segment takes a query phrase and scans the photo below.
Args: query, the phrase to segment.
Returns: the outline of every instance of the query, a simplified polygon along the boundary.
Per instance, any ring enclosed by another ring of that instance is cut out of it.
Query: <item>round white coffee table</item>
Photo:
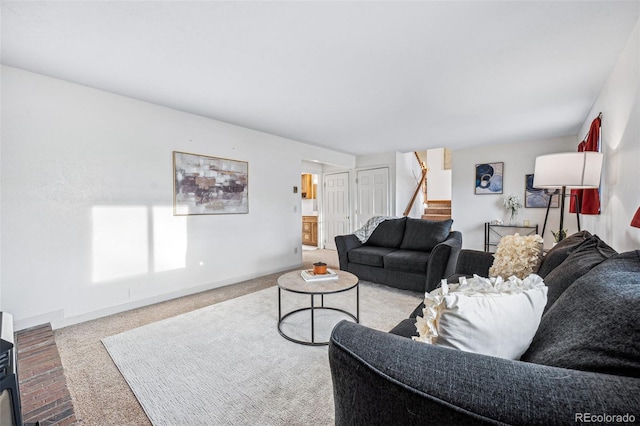
[[[295,271],[284,274],[278,278],[278,331],[286,339],[296,343],[315,346],[324,345],[328,345],[329,341],[323,342],[315,342],[315,323],[314,319],[316,310],[330,310],[340,312],[351,318],[356,322],[359,322],[359,284],[358,277],[348,272],[339,270],[335,271],[339,278],[330,280],[306,281],[301,277],[301,271]],[[311,317],[311,340],[302,340],[291,337],[284,333],[281,327],[283,320],[292,315],[304,311],[310,311]],[[333,294],[344,292],[354,288],[356,289],[356,311],[355,315],[342,309],[334,307],[324,306],[324,295]],[[294,310],[283,315],[282,312],[282,290],[294,293],[310,295],[310,306]],[[315,306],[314,297],[320,294],[321,300],[320,306]]]

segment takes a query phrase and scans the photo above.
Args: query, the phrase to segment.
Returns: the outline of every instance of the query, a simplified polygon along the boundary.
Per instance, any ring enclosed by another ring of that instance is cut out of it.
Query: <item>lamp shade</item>
[[[638,208],[632,220],[630,225],[634,227],[640,228],[640,208]]]
[[[603,154],[598,152],[571,152],[567,153],[560,153],[538,156],[535,161],[534,178],[534,187],[539,188],[558,188],[562,187],[579,188],[592,188],[600,186],[600,178],[603,158]]]

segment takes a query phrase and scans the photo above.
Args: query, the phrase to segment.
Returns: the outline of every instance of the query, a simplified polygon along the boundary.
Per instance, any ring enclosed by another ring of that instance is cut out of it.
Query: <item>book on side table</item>
[[[312,269],[306,270],[302,270],[301,273],[302,278],[306,281],[317,281],[337,279],[338,277],[337,273],[331,269],[327,268],[327,272],[324,274],[316,274]]]

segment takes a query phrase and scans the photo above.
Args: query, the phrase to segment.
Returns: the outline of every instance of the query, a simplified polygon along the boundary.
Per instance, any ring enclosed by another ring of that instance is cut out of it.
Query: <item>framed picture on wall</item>
[[[550,207],[556,208],[559,207],[559,190],[536,188],[533,186],[534,178],[534,174],[525,174],[525,208],[547,208],[550,197],[551,199],[551,203]]]
[[[174,195],[173,199],[174,215],[240,214],[248,213],[248,162],[182,152],[173,151]]]
[[[484,163],[475,165],[475,195],[490,194],[503,194],[503,172],[504,162],[496,162],[494,163]]]

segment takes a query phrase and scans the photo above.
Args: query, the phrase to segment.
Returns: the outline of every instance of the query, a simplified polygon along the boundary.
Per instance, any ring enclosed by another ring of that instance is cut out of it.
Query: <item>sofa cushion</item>
[[[373,232],[365,244],[371,246],[394,248],[399,248],[402,242],[405,232],[406,217],[398,219],[388,219],[380,223]]]
[[[625,376],[640,377],[640,250],[615,255],[599,264],[569,287],[543,317],[532,344],[521,360],[551,366]]]
[[[548,287],[548,300],[545,308],[545,312],[552,306],[565,290],[575,282],[579,278],[588,272],[594,267],[617,253],[617,252],[602,241],[599,237],[594,235],[589,238],[581,244],[557,267],[552,270],[544,279],[545,283]]]
[[[368,246],[366,245],[355,249],[348,252],[349,262],[365,265],[379,267],[384,267],[384,257],[397,249],[392,248]]]
[[[483,277],[488,276],[488,272],[494,260],[493,253],[469,249],[462,249],[459,254],[455,268],[455,275],[462,276],[471,277],[475,274]],[[452,276],[448,278],[453,278],[452,283],[458,283],[458,277]]]
[[[581,231],[566,238],[553,247],[544,257],[540,266],[537,272],[537,274],[543,278],[559,265],[581,244],[592,236],[588,231]]]
[[[449,235],[453,220],[435,221],[419,219],[415,219],[407,218],[406,227],[403,239],[400,248],[405,250],[430,251],[438,244],[446,240]]]
[[[508,280],[504,281],[500,278],[487,279],[476,276],[471,279],[462,279],[460,285],[445,285],[425,295],[423,316],[418,316],[415,323],[420,337],[413,337],[414,340],[460,350],[511,359],[518,359],[528,348],[537,330],[546,300],[547,289],[539,276],[533,274],[522,280],[513,276]]]
[[[418,336],[417,330],[415,325],[416,321],[414,318],[410,318],[403,320],[399,323],[392,329],[388,332],[397,335],[408,338],[410,338],[414,336]]]
[[[428,261],[430,256],[429,252],[402,250],[398,250],[384,256],[384,268],[395,271],[418,273],[426,274]]]

